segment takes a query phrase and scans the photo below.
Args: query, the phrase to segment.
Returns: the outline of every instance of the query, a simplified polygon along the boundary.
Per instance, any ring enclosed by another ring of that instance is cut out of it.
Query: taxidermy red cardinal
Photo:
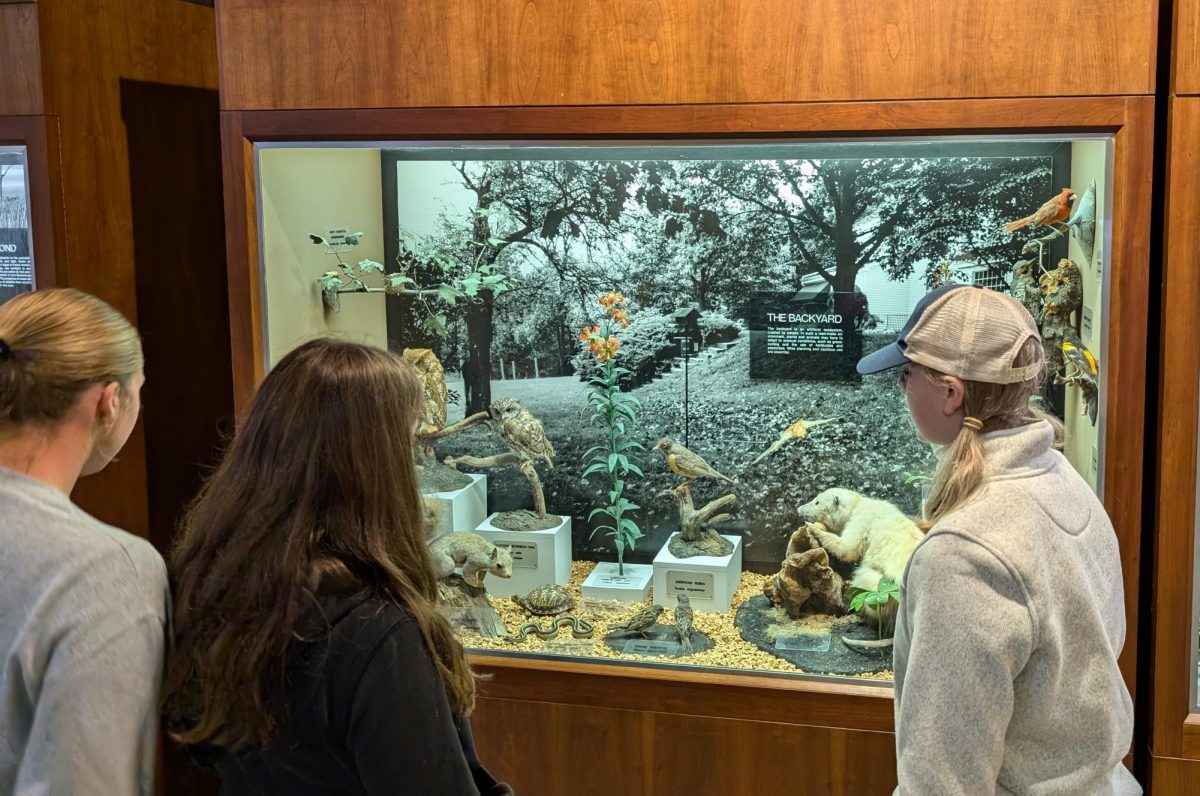
[[[1005,231],[1010,233],[1029,225],[1037,225],[1048,226],[1058,223],[1064,223],[1071,215],[1071,203],[1075,198],[1075,192],[1069,188],[1064,188],[1054,197],[1043,204],[1035,213],[1010,223],[1005,227]]]

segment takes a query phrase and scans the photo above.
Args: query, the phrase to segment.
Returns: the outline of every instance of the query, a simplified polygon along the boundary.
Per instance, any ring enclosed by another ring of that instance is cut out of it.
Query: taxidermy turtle
[[[529,614],[549,616],[570,611],[574,606],[575,602],[565,587],[560,585],[549,584],[536,587],[525,596],[516,595],[511,598]]]

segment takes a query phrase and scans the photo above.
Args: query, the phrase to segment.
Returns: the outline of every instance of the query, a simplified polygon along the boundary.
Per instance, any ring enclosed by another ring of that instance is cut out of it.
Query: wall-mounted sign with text
[[[30,230],[30,219],[25,147],[20,146],[0,146],[0,304],[21,293],[32,290],[34,285]]]

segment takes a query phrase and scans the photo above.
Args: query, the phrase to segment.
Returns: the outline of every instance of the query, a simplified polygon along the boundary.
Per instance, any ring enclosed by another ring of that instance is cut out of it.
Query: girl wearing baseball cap
[[[1030,405],[1046,371],[1042,343],[1032,316],[1013,298],[987,289],[948,284],[921,300],[895,343],[860,360],[861,374],[900,368],[899,382],[921,439],[941,446],[922,524],[929,532],[911,556],[903,581],[894,650],[898,794],[1060,793],[1065,794],[1139,794],[1142,790],[1121,762],[1132,744],[1133,706],[1116,661],[1125,636],[1124,596],[1117,540],[1102,504],[1058,450],[1062,424]]]

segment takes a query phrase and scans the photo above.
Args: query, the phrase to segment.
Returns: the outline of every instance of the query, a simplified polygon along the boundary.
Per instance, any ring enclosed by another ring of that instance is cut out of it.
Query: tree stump
[[[730,513],[718,513],[736,501],[736,495],[728,494],[710,502],[697,511],[688,484],[684,483],[674,490],[680,517],[680,533],[671,539],[668,548],[675,557],[682,559],[700,555],[722,557],[733,553],[733,544],[719,534],[715,526],[731,518]]]
[[[805,525],[794,532],[789,542],[787,553],[779,572],[764,585],[764,594],[772,604],[783,607],[791,619],[813,614],[839,615],[845,613],[844,590],[844,579],[830,567],[828,554],[812,537],[809,527]]]
[[[486,638],[502,638],[510,633],[488,599],[486,589],[473,586],[468,583],[458,573],[438,581],[438,608],[455,629],[473,631]]]

